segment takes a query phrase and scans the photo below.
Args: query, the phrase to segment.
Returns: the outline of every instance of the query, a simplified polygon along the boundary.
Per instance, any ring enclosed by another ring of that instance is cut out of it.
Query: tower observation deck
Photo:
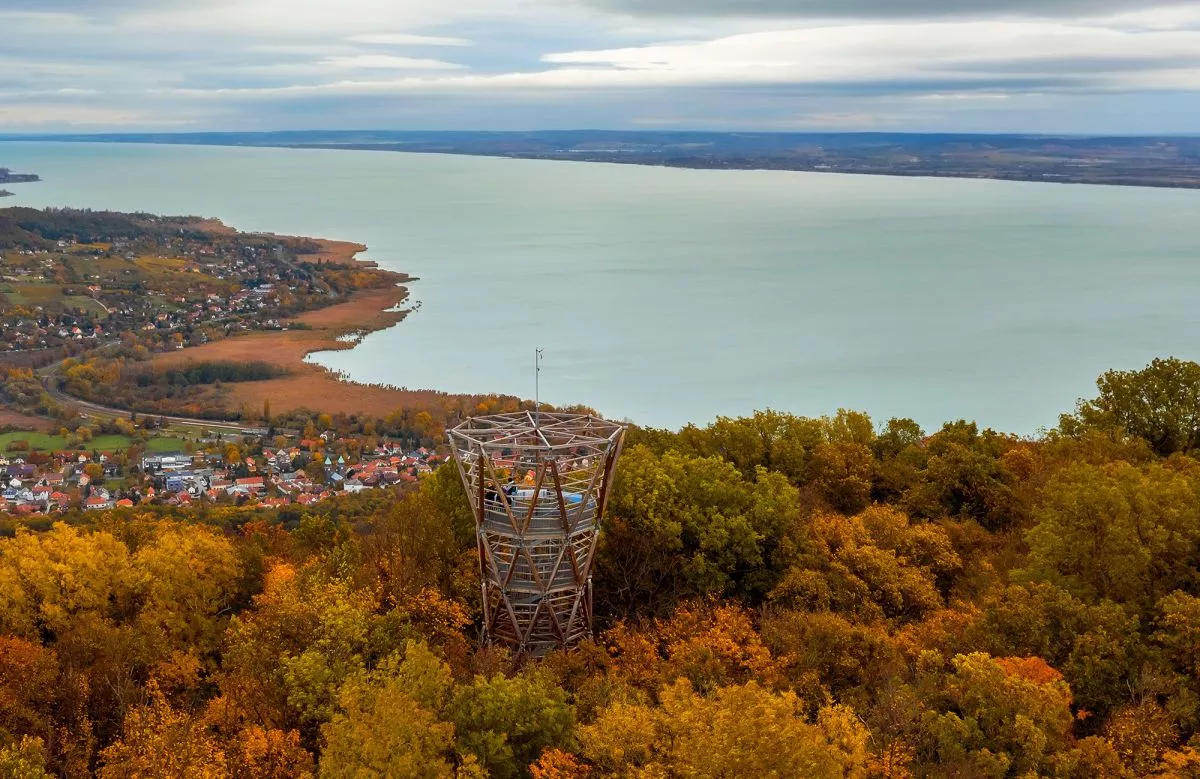
[[[554,648],[567,648],[592,634],[591,566],[614,468],[623,442],[624,426],[587,415],[519,412],[472,418],[447,433],[475,517],[482,584],[485,639],[506,645],[522,656],[540,656]]]

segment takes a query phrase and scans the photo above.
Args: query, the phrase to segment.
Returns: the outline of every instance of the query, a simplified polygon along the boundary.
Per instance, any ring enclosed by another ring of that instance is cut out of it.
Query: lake
[[[533,349],[544,348],[540,396],[549,403],[585,403],[610,416],[669,428],[768,407],[809,415],[831,414],[841,407],[867,411],[878,420],[908,415],[929,429],[956,417],[1023,435],[1054,424],[1107,368],[1139,368],[1156,356],[1200,357],[1200,191],[778,172],[681,170],[613,165],[352,151],[0,142],[0,166],[42,175],[42,183],[14,185],[0,205],[65,206],[215,216],[240,229],[345,239],[369,244],[368,259],[421,278],[411,288],[420,309],[391,330],[372,334],[353,350],[316,356],[319,362],[362,381],[457,392],[534,393]]]

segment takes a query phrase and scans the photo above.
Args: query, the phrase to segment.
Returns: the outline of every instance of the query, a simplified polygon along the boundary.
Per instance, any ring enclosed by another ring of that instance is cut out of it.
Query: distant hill
[[[793,133],[575,130],[571,131],[503,132],[449,131],[299,131],[244,133],[148,133],[6,136],[1,140],[75,141],[372,150],[636,164],[709,169],[761,169],[912,176],[929,176],[1142,186],[1200,188],[1200,136],[1077,136],[879,133]]]

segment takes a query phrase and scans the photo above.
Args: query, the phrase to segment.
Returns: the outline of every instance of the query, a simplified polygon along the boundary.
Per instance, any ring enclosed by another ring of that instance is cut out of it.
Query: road
[[[60,361],[37,371],[41,382],[48,394],[57,402],[74,410],[82,416],[103,419],[128,418],[131,413],[127,410],[109,407],[79,399],[64,392],[58,386],[59,372],[64,361]],[[232,423],[194,418],[180,417],[157,414],[143,414],[150,417],[164,420],[171,424],[224,432],[233,432],[244,435],[265,435],[269,432],[267,428],[255,427],[246,427]],[[97,351],[113,346],[119,343],[115,341],[97,347]]]

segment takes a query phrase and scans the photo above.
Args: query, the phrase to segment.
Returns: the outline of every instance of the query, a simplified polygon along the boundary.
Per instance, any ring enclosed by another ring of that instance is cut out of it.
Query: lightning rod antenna
[[[535,350],[535,414],[534,416],[535,428],[539,427],[540,413],[540,363],[543,353],[543,349],[538,346]]]

